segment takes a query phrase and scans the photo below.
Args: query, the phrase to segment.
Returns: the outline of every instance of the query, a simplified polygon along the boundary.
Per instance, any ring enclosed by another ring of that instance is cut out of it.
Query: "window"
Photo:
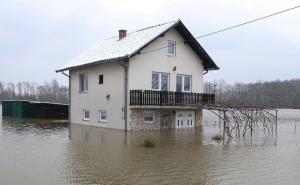
[[[80,92],[88,92],[88,75],[86,74],[80,74],[79,77],[79,84]]]
[[[100,111],[99,112],[100,116],[99,117],[99,122],[101,122],[106,123],[107,121],[107,112],[104,110]]]
[[[176,91],[179,92],[191,92],[191,82],[192,78],[191,80],[192,77],[187,75],[177,75],[176,80]]]
[[[89,121],[90,119],[90,114],[89,110],[83,110],[83,120],[85,121]]]
[[[153,72],[152,75],[152,88],[153,90],[168,91],[169,87],[169,74],[165,73],[161,73]]]
[[[154,121],[154,111],[145,111],[144,114],[144,122],[151,123],[155,122]]]
[[[99,84],[103,84],[103,75],[99,75]]]
[[[167,46],[168,55],[175,55],[176,53],[176,42],[174,41],[168,41],[168,48]]]

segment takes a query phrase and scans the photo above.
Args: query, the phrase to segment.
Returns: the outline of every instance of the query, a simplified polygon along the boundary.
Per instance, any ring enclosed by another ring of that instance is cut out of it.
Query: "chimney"
[[[126,34],[127,30],[122,29],[120,30],[119,31],[119,40],[120,40],[126,37]]]

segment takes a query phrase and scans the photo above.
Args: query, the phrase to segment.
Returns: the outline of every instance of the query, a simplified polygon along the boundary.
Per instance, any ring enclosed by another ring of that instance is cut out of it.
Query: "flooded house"
[[[181,20],[177,20],[141,29],[136,31],[128,32],[125,30],[119,30],[118,36],[106,39],[93,46],[57,70],[56,72],[61,72],[69,77],[70,99],[69,119],[71,123],[126,130],[138,130],[155,129],[196,127],[201,125],[203,111],[197,105],[204,103],[214,103],[214,94],[203,94],[203,76],[210,70],[218,70],[219,68],[186,27]],[[66,71],[70,73],[63,73]]]

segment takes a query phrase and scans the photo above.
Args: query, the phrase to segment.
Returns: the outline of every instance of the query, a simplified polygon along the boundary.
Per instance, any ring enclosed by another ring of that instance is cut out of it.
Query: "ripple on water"
[[[298,130],[294,133],[291,126],[298,124],[300,116],[287,112],[293,116],[279,120],[279,136],[258,134],[251,139],[247,138],[234,139],[228,142],[218,143],[211,141],[211,136],[220,133],[219,127],[212,122],[207,121],[202,128],[193,129],[140,132],[127,132],[75,125],[69,128],[67,123],[55,123],[50,120],[15,119],[5,118],[0,130],[0,184],[114,184],[225,184],[297,184],[300,180],[299,144],[300,138]],[[145,148],[141,146],[145,136],[152,136],[158,144],[153,148]]]

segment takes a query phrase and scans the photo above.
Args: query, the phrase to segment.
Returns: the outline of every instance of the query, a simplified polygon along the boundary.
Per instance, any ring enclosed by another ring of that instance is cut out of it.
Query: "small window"
[[[154,121],[154,111],[145,111],[144,114],[144,122],[151,123],[155,122]]]
[[[79,89],[80,87],[79,91],[82,92],[88,92],[88,75],[86,74],[80,74],[79,77]]]
[[[107,121],[107,112],[103,110],[98,112],[100,113],[99,119],[99,122],[106,123]]]
[[[103,84],[103,75],[99,75],[99,84]]]
[[[167,50],[168,48],[168,54],[171,55],[175,55],[176,53],[176,42],[174,41],[168,41],[168,45]]]
[[[83,120],[85,121],[89,121],[90,119],[90,114],[89,110],[83,110]]]

